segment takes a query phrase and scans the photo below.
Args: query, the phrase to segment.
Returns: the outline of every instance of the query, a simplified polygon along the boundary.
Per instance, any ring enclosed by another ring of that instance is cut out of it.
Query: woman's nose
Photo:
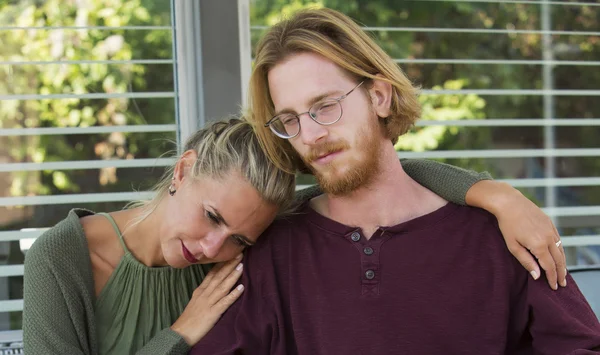
[[[202,239],[200,243],[202,247],[204,255],[209,258],[213,258],[218,255],[227,237],[226,233],[218,232],[214,232],[209,234]]]

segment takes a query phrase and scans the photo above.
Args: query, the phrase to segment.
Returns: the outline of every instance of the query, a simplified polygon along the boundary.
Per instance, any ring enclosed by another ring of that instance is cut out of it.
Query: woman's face
[[[164,258],[168,265],[178,268],[186,267],[192,264],[204,264],[231,260],[249,246],[255,243],[260,234],[273,222],[278,210],[277,206],[265,202],[254,187],[243,178],[240,173],[232,171],[224,177],[217,179],[206,177],[198,179],[183,178],[176,183],[177,190],[173,197],[166,194],[166,220],[161,235],[161,246]]]

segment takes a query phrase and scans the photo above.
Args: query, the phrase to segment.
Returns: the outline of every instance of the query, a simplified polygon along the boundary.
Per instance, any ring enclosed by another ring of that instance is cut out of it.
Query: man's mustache
[[[340,140],[333,142],[326,142],[312,147],[306,155],[304,160],[308,163],[311,163],[323,156],[343,150],[349,149],[349,144],[344,140]]]

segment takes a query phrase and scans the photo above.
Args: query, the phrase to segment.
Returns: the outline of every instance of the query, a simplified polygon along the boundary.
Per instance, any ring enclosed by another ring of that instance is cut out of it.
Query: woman
[[[156,196],[150,201],[137,204],[128,209],[104,214],[78,209],[72,210],[66,218],[39,238],[27,254],[25,262],[24,309],[24,345],[27,354],[184,354],[207,333],[221,315],[243,292],[243,284],[231,290],[241,273],[240,255],[245,248],[251,246],[276,216],[292,210],[294,198],[294,176],[278,170],[266,158],[251,127],[247,122],[235,119],[228,122],[219,122],[197,132],[186,144],[184,152],[156,189]],[[435,173],[438,179],[430,188],[445,197],[461,204],[469,187],[481,179],[478,175],[430,162],[408,162],[403,165],[408,173],[430,171],[429,177]],[[461,180],[460,188],[446,188],[444,182]],[[207,265],[218,264],[206,275]],[[528,200],[523,198],[525,209],[531,209]]]

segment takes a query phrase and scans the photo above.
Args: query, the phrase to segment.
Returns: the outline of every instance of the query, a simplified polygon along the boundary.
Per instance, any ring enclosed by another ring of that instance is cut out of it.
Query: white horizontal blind
[[[20,67],[48,68],[53,66],[69,70],[69,67],[88,68],[94,66],[129,67],[133,65],[159,66],[175,79],[173,86],[164,88],[160,91],[134,92],[130,86],[103,92],[81,92],[81,89],[67,90],[61,93],[29,92],[17,88],[12,92],[0,92],[0,106],[12,107],[22,101],[37,101],[41,103],[65,100],[128,100],[130,107],[140,113],[136,103],[140,100],[162,100],[175,108],[170,123],[126,123],[105,125],[50,127],[12,127],[0,117],[0,139],[7,137],[39,137],[75,135],[154,133],[176,137],[179,133],[177,113],[177,85],[175,71],[176,61],[174,39],[172,39],[173,47],[164,50],[171,53],[171,58],[125,58],[87,59],[92,57],[92,53],[84,53],[82,58],[73,60],[49,59],[24,60],[20,58],[12,60],[7,48],[0,49],[0,68],[8,72]],[[0,175],[15,174],[25,172],[90,170],[97,170],[109,168],[151,168],[159,170],[172,163],[174,159],[161,157],[149,158],[137,158],[133,157],[92,160],[47,161],[43,159],[33,162],[11,162],[10,158],[0,156]],[[28,206],[64,205],[80,206],[87,203],[106,202],[124,202],[152,197],[150,192],[133,192],[129,189],[125,191],[88,193],[71,193],[59,195],[33,195],[13,196],[4,194],[0,198],[0,209],[6,210]],[[25,26],[8,23],[0,23],[0,33],[46,31],[54,42],[62,35],[75,32],[84,33],[88,36],[110,36],[115,33],[121,34],[127,42],[127,36],[134,32],[149,33],[153,30],[163,34],[166,39],[174,37],[174,22],[172,18],[168,25],[76,26]],[[51,226],[39,226],[39,228],[0,231],[0,243],[19,241],[22,250],[28,249],[32,242]],[[0,280],[5,280],[9,277],[23,275],[23,265],[0,265]],[[20,312],[23,308],[23,300],[0,300],[0,317],[5,312]],[[173,15],[172,2],[168,0],[161,0],[162,6],[170,7],[171,16]],[[147,16],[157,16],[150,12]],[[107,23],[111,19],[106,17]]]
[[[449,95],[455,94],[493,96],[497,95],[532,96],[542,96],[544,100],[544,118],[522,118],[518,117],[497,119],[449,121],[421,120],[416,127],[439,126],[470,127],[544,127],[545,149],[454,150],[419,152],[402,152],[398,155],[407,158],[483,158],[488,159],[501,158],[544,157],[546,162],[546,178],[503,179],[516,187],[545,187],[547,201],[545,211],[559,227],[556,217],[581,216],[600,216],[600,206],[557,207],[556,188],[567,186],[600,186],[599,177],[559,178],[554,177],[555,157],[600,157],[600,148],[579,148],[561,149],[555,147],[554,127],[575,126],[599,126],[600,118],[570,119],[555,119],[553,105],[556,97],[600,96],[600,90],[580,90],[576,89],[562,90],[554,89],[553,84],[552,69],[561,66],[584,66],[595,71],[600,64],[599,60],[554,60],[552,52],[552,36],[577,36],[596,37],[600,35],[599,31],[554,30],[551,23],[552,13],[563,11],[572,7],[589,7],[595,12],[600,11],[600,4],[596,2],[530,0],[528,1],[501,1],[507,3],[532,5],[540,7],[540,30],[498,29],[403,27],[364,27],[371,32],[383,31],[443,33],[491,34],[498,35],[541,35],[543,44],[543,58],[538,60],[480,59],[476,58],[462,59],[440,58],[398,58],[394,60],[401,65],[414,63],[418,64],[503,65],[517,65],[540,66],[544,68],[542,76],[543,89],[509,89],[501,88],[473,90],[466,89],[456,90],[422,90],[422,94]],[[580,236],[563,235],[564,246],[600,245],[600,234]],[[454,2],[471,3],[501,3],[493,0],[450,0]],[[433,3],[437,0],[425,0]]]

